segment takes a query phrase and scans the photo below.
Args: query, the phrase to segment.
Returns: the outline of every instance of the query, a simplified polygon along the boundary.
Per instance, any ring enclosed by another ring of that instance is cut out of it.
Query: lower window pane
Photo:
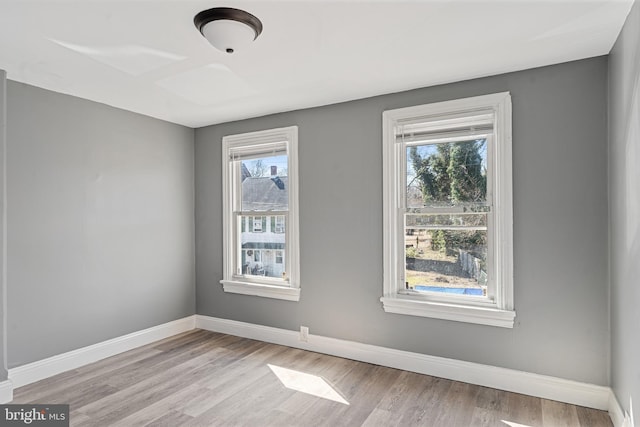
[[[487,252],[487,234],[486,230],[416,229],[407,228],[405,234],[405,258],[406,262],[405,279],[407,288],[422,292],[435,292],[445,294],[456,294],[476,296],[486,296],[487,274],[486,260]]]
[[[274,217],[266,216],[258,217],[246,215],[238,215],[241,247],[240,262],[238,269],[240,274],[248,276],[260,276],[287,279],[285,250],[286,246],[285,216]],[[260,227],[255,227],[256,218],[260,218]]]

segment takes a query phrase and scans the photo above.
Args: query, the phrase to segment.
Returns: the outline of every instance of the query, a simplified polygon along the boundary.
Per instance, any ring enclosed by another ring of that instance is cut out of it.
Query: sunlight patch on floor
[[[318,397],[330,400],[347,405],[349,404],[335,389],[322,378],[316,375],[306,373],[281,367],[279,366],[268,364],[268,366],[286,388],[298,391]]]
[[[502,420],[502,422],[511,427],[530,427],[532,426],[517,423],[508,421]]]

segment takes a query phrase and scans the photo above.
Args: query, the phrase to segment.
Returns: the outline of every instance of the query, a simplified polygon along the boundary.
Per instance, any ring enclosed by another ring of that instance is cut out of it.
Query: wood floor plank
[[[85,380],[79,383],[74,383],[63,389],[52,389],[50,393],[41,398],[47,401],[57,401],[63,396],[67,398],[69,402],[78,402],[75,406],[70,407],[74,410],[93,402],[86,399],[85,392],[99,384],[109,385],[116,392],[126,388],[131,385],[135,385],[159,372],[164,372],[175,366],[180,366],[181,362],[193,360],[196,356],[210,353],[207,357],[217,355],[219,351],[211,353],[215,346],[215,342],[201,338],[196,340],[188,347],[180,345],[181,351],[168,351],[145,359],[139,360],[109,372],[104,373],[96,377],[90,377],[85,373]]]
[[[480,408],[492,411],[507,413],[510,406],[510,397],[513,393],[486,387],[479,387],[477,398],[475,403],[478,408]]]
[[[429,392],[434,389],[434,383],[437,379],[433,377],[427,376],[405,371],[402,371],[398,378],[386,394],[378,406],[379,408],[384,409],[396,414],[400,421],[408,413],[417,413],[421,409],[426,409],[426,406],[436,400],[440,399],[441,394],[433,394]],[[408,423],[410,420],[403,420],[403,423]]]
[[[510,405],[508,409],[508,417],[506,421],[533,427],[543,427],[542,408],[542,404],[541,399],[521,394],[511,393],[509,395]]]
[[[386,426],[390,427],[399,426],[399,422],[398,415],[388,410],[377,408],[375,408],[369,415],[362,424],[363,427],[375,427]]]
[[[91,417],[92,425],[101,426],[109,425],[129,415],[166,397],[187,386],[201,377],[214,373],[216,368],[208,363],[217,356],[211,353],[201,355],[162,372],[156,373],[155,375],[81,408],[81,412]]]
[[[26,403],[30,403],[35,399],[39,399],[41,402],[43,397],[51,393],[50,390],[56,387],[66,387],[66,384],[71,383],[77,383],[82,381],[81,376],[77,370],[70,370],[28,385],[15,389],[13,395],[13,402],[19,404]]]
[[[355,366],[356,362],[350,360],[329,356],[327,356],[321,359],[321,363],[317,363],[304,373],[315,375],[319,378],[341,398],[347,400],[337,385]],[[298,416],[309,411],[319,400],[317,396],[306,393],[296,393],[280,405],[278,408],[282,413]]]
[[[252,383],[250,392],[242,390],[217,403],[185,425],[185,427],[195,427],[207,425],[255,425],[255,423],[249,423],[250,419],[254,417],[262,417],[265,410],[277,405],[295,392],[282,387],[277,378],[272,375],[268,374],[262,376]]]
[[[360,362],[208,331],[194,330],[150,344],[15,390],[13,403],[67,403],[71,405],[71,427],[130,427],[289,426],[364,426],[503,427],[516,426],[539,427],[611,427],[611,421],[605,412]]]
[[[130,382],[135,381],[135,374],[140,375],[143,368],[154,370],[154,365],[181,355],[185,349],[185,345],[193,345],[199,343],[203,343],[207,345],[213,345],[209,339],[210,333],[206,331],[197,331],[186,336],[179,336],[174,340],[176,344],[167,351],[154,350],[153,344],[105,359],[97,364],[92,364],[77,369],[70,378],[66,378],[67,372],[38,383],[40,387],[37,391],[33,390],[31,385],[19,388],[15,394],[15,401],[22,403],[49,402],[57,396],[73,394],[93,384],[116,379],[120,376]],[[168,339],[163,341],[172,342]],[[90,370],[88,366],[94,367]]]
[[[475,404],[476,406],[472,414],[471,425],[482,427],[491,427],[495,426],[506,427],[505,423],[509,418],[510,397],[511,393],[486,387],[478,387],[478,392]]]
[[[264,377],[272,375],[272,371],[268,368],[268,361],[276,357],[279,362],[285,364],[307,353],[301,350],[291,349],[280,346],[270,345],[260,349],[255,353],[260,353],[259,357],[250,358],[244,357],[235,361],[227,366],[219,376],[206,379],[201,383],[206,389],[206,393],[200,398],[192,401],[182,409],[186,414],[197,417],[224,401],[244,393]]]
[[[161,372],[171,368],[184,362],[202,355],[205,355],[211,351],[217,351],[216,355],[221,354],[215,341],[211,341],[204,338],[182,348],[182,351],[166,351],[151,360],[144,360],[133,364],[127,369],[120,370],[116,372],[111,373],[106,380],[107,383],[119,389],[123,389],[132,384],[134,384],[151,376],[156,372]]]
[[[276,407],[296,392],[285,387],[266,364],[251,371],[266,372],[250,384],[251,393],[247,394],[247,386],[239,388],[236,393],[227,396],[220,401],[219,397],[210,401],[218,401],[206,411],[195,417],[191,423],[187,423],[186,426],[213,425],[217,424],[228,425],[261,425],[265,422],[263,414]],[[284,353],[279,363],[293,368],[303,370],[318,362],[323,356],[316,353],[292,349]],[[221,389],[226,390],[227,386]]]
[[[248,373],[255,368],[265,366],[271,361],[277,360],[283,353],[287,351],[288,347],[269,345],[265,345],[256,348],[254,352],[248,355],[244,354],[240,354],[232,350],[227,349],[232,356],[227,362],[225,368],[218,376],[210,378],[209,381],[204,382],[202,386],[214,389],[237,379],[244,374]],[[294,353],[291,357],[295,357],[295,354],[302,354],[302,350],[299,350],[300,353]]]
[[[86,415],[82,414],[77,414],[75,415],[70,417],[70,427],[81,427],[86,425],[90,422],[90,418]]]
[[[384,367],[362,363],[365,373],[361,381],[357,381],[358,387],[348,387],[346,383],[349,383],[351,375],[344,378],[336,384],[338,388],[344,392],[344,396],[350,404],[348,406],[344,405],[337,410],[332,412],[326,420],[325,425],[335,425],[339,422],[343,422],[347,425],[361,425],[377,406],[387,392],[390,384],[392,384],[403,371]]]
[[[325,408],[336,404],[334,401],[308,392],[298,392],[293,394],[268,414],[268,422],[266,426],[278,427],[283,426],[304,426],[308,419],[314,419],[314,424],[318,421],[310,414],[313,408],[320,411],[325,411]],[[346,399],[337,386],[338,382],[354,368],[358,362],[331,356],[323,356],[320,359],[316,359],[316,363],[305,368],[303,374],[312,375],[323,382],[325,387],[329,389],[335,393],[334,399]]]
[[[189,416],[177,411],[171,411],[167,413],[146,425],[146,427],[173,427],[182,425],[187,422],[188,422],[193,418]]]
[[[163,414],[175,412],[183,413],[190,419],[194,417],[185,413],[183,409],[189,405],[194,400],[200,399],[207,393],[207,389],[202,387],[196,382],[161,399],[150,405],[141,408],[137,411],[119,420],[112,423],[110,427],[140,427],[145,426],[157,419],[158,414]]]
[[[148,345],[150,347],[162,351],[169,351],[194,342],[204,337],[215,338],[223,337],[225,335],[203,330],[194,330],[171,337]]]
[[[362,362],[354,361],[347,375],[337,380],[333,385],[337,392],[348,402],[348,406],[353,405],[353,397],[356,393],[357,389],[366,379],[367,375],[371,373],[370,369],[374,366]],[[348,410],[343,403],[331,401],[327,401],[323,399],[316,399],[314,403],[308,407],[308,409],[301,413],[301,417],[305,419],[313,419],[315,425],[329,425],[331,418],[335,422]]]
[[[249,385],[243,384],[236,365],[239,361],[248,360],[249,369],[244,369],[248,372],[253,372],[250,368],[255,367],[256,360],[263,362],[265,358],[272,357],[286,350],[286,347],[276,346],[267,346],[263,343],[251,356],[239,357],[239,353],[220,347],[221,356],[210,362],[211,366],[219,369],[220,375],[204,376],[192,383],[187,387],[168,396],[115,423],[114,426],[131,427],[145,425],[159,412],[179,411],[192,418],[197,416],[211,407],[216,400],[211,399],[213,392],[207,387],[210,383],[225,384],[224,378],[228,377],[227,381],[235,380],[236,392]],[[222,387],[221,389],[228,392],[232,392],[232,387]],[[267,375],[266,370],[259,375]],[[229,375],[229,371],[237,376]]]
[[[580,426],[599,427],[607,427],[611,426],[611,420],[606,412],[578,406],[576,406],[576,410]]]
[[[548,427],[555,427],[561,425],[568,427],[581,426],[577,414],[576,407],[565,403],[542,399],[542,408],[543,426]]]
[[[469,423],[470,426],[481,427],[504,427],[508,426],[503,422],[504,418],[502,414],[498,411],[486,408],[476,407],[473,411],[471,419]]]
[[[461,427],[471,425],[475,403],[479,391],[479,387],[464,383],[457,382],[453,382],[447,394],[443,397],[442,408],[438,413],[437,417],[432,421],[432,425],[436,425]]]
[[[407,398],[414,400],[401,415],[400,425],[405,426],[419,426],[428,425],[438,418],[439,414],[447,409],[443,397],[447,396],[454,382],[450,380],[428,376],[424,376],[417,374],[412,374],[422,377],[420,382],[416,384],[416,389],[409,391],[408,394],[414,396]]]
[[[411,404],[409,400],[413,401],[416,395],[415,393],[410,393],[410,391],[418,389],[418,383],[421,382],[421,377],[414,374],[403,370],[391,387],[377,406],[379,408],[391,413],[401,414],[407,406]]]

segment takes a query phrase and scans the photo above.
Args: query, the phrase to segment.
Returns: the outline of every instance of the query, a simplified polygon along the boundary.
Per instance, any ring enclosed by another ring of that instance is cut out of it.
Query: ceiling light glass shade
[[[244,24],[236,21],[228,20],[216,20],[205,25],[201,30],[202,33],[209,43],[222,52],[232,53],[245,47],[251,43],[255,38],[255,32],[251,28]]]
[[[194,19],[194,24],[206,39],[216,48],[224,52],[231,53],[248,45],[259,36],[262,31],[262,24],[260,20],[250,13],[238,9],[230,8],[214,8],[198,13]]]

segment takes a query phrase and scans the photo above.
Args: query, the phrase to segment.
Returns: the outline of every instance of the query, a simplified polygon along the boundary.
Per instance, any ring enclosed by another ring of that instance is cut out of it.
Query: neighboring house
[[[243,273],[273,277],[282,277],[286,273],[285,258],[285,237],[286,227],[284,215],[268,215],[268,211],[286,211],[288,207],[288,177],[277,176],[277,167],[271,167],[271,177],[252,177],[243,164],[242,203],[244,211],[256,211],[256,216],[245,215],[241,217],[241,237]]]

